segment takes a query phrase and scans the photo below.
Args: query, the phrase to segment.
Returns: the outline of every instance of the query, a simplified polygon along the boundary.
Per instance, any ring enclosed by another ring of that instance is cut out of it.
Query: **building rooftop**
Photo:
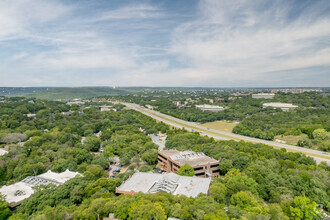
[[[257,93],[255,94],[252,95],[264,95],[275,96],[275,93]]]
[[[286,108],[295,108],[299,106],[287,103],[273,102],[269,102],[271,103],[264,103],[263,106],[271,107]]]
[[[182,176],[172,173],[166,173],[162,174],[150,173],[138,172],[133,174],[133,176],[127,180],[120,186],[115,190],[120,193],[126,192],[129,193],[133,192],[135,193],[139,192],[148,193],[155,193],[161,191],[172,193],[174,195],[184,195],[188,197],[197,197],[198,193],[203,193],[207,194],[210,184],[212,178],[203,178]]]
[[[82,175],[77,172],[72,172],[68,170],[65,171],[61,173],[55,173],[49,170],[49,171],[43,174],[36,176],[29,176],[27,177],[23,180],[14,184],[7,186],[2,186],[0,189],[0,194],[2,194],[7,202],[13,207],[21,203],[24,199],[28,198],[34,193],[34,189],[32,187],[36,186],[41,185],[55,184],[56,186],[61,185],[67,181],[68,180],[75,177],[77,175]]]
[[[218,161],[205,155],[204,153],[200,152],[196,152],[188,150],[188,151],[168,150],[165,150],[158,152],[165,156],[169,157],[174,161],[181,165],[188,164],[193,167],[210,163],[217,163]]]
[[[0,148],[0,156],[4,155],[8,153],[9,152],[5,150]]]
[[[205,104],[203,105],[197,105],[194,107],[198,108],[202,108],[217,109],[223,109],[223,107],[221,106],[213,105],[209,105]]]

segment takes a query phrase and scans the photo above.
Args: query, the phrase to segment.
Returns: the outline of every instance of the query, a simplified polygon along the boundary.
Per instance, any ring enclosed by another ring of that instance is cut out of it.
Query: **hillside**
[[[46,99],[50,100],[59,99],[64,99],[83,98],[88,98],[107,95],[121,95],[128,94],[131,92],[123,88],[119,89],[110,88],[106,87],[77,87],[75,88],[55,88],[47,90],[34,93],[23,94],[22,96],[29,97],[34,97],[40,99]]]

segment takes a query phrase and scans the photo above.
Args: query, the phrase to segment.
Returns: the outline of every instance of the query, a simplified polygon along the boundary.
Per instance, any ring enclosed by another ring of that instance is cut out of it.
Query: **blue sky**
[[[0,86],[180,86],[243,87],[330,86],[330,0],[289,0],[252,0],[248,1],[196,0],[158,0],[152,1],[94,0],[1,0],[0,8]]]

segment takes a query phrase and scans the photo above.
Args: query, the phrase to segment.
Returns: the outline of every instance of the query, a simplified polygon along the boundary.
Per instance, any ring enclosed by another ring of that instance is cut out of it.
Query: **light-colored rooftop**
[[[148,193],[155,193],[161,191],[169,192],[175,195],[184,195],[188,197],[197,197],[198,194],[201,193],[207,194],[210,184],[212,178],[203,178],[182,176],[172,173],[166,173],[162,174],[137,172],[138,173],[134,173],[132,177],[125,181],[122,185],[117,188],[118,191],[125,192],[130,192],[134,191],[135,193],[139,192]]]
[[[287,103],[275,102],[271,102],[269,103],[264,103],[263,106],[266,107],[282,108],[295,108],[299,106],[291,104]]]
[[[7,202],[12,206],[15,206],[21,203],[24,199],[28,198],[34,193],[34,189],[32,187],[40,185],[47,185],[51,183],[56,185],[60,185],[64,183],[68,180],[75,177],[77,175],[82,175],[77,172],[72,172],[68,170],[65,171],[61,173],[55,173],[49,170],[49,171],[43,174],[36,176],[29,176],[27,177],[23,180],[14,184],[7,186],[2,186],[0,189],[0,194],[2,194]]]
[[[34,191],[31,186],[23,182],[19,182],[8,186],[2,186],[0,189],[0,193],[4,196],[5,200],[9,203],[18,203],[25,199],[30,197],[34,192]]]
[[[8,153],[9,152],[5,150],[0,148],[0,156],[4,155]]]
[[[194,106],[197,108],[201,108],[216,109],[223,109],[223,107],[221,106],[213,105],[209,105],[205,104],[203,105],[198,105]]]
[[[217,163],[218,161],[205,155],[204,153],[200,152],[196,152],[188,150],[188,151],[167,150],[162,150],[164,151],[160,151],[161,154],[171,158],[174,161],[181,165],[188,164],[193,167],[200,166],[198,165],[203,165],[211,163]]]
[[[78,172],[74,172],[70,171],[67,169],[67,170],[61,173],[56,173],[49,170],[49,171],[45,173],[38,176],[46,179],[58,182],[62,184],[78,175],[82,175]]]
[[[275,93],[257,93],[252,95],[265,95],[268,96],[266,95],[271,96],[275,96]]]

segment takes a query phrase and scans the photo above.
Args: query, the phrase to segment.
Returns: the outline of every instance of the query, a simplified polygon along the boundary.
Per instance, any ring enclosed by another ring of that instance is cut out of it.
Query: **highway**
[[[330,154],[326,152],[323,152],[306,148],[299,147],[275,142],[241,135],[230,133],[208,128],[199,125],[194,123],[185,121],[153,110],[148,109],[133,103],[121,103],[130,108],[140,112],[153,118],[159,121],[161,121],[174,127],[181,128],[185,128],[186,130],[199,132],[203,135],[208,135],[206,136],[212,137],[219,140],[230,140],[228,139],[242,140],[256,143],[260,143],[272,146],[279,148],[284,148],[290,151],[299,152],[306,154],[314,158],[317,163],[324,161],[330,166]]]

